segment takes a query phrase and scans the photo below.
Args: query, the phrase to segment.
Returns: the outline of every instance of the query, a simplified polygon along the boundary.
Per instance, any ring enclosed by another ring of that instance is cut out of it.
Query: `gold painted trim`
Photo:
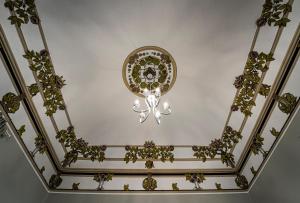
[[[66,168],[60,171],[64,173],[61,175],[65,175],[74,176],[72,175],[81,176],[79,175],[87,176],[91,176],[96,173],[112,173],[115,175],[114,176],[119,174],[120,176],[124,176],[122,173],[130,174],[136,176],[134,175],[139,175],[143,176],[146,173],[151,173],[168,175],[172,176],[180,174],[183,175],[187,173],[203,173],[209,176],[222,177],[226,175],[219,175],[217,174],[224,173],[225,173],[230,176],[234,176],[232,174],[237,172],[236,169],[232,168],[225,168],[199,169],[186,169],[188,168],[182,169],[125,169],[121,168],[111,169],[102,168],[104,169],[82,168]]]

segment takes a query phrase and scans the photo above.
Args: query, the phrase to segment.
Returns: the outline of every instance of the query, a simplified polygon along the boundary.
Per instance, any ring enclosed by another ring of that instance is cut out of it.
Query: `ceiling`
[[[262,1],[199,1],[193,0],[181,1],[88,1],[65,1],[37,1],[36,5],[56,73],[63,76],[66,84],[61,90],[67,109],[68,114],[63,111],[58,111],[52,116],[59,130],[68,128],[71,123],[75,128],[77,138],[82,138],[93,145],[107,145],[106,156],[116,161],[93,162],[80,159],[69,168],[59,169],[66,172],[93,173],[98,170],[120,172],[124,169],[131,174],[141,173],[146,174],[152,172],[144,168],[144,161],[126,164],[123,160],[124,146],[129,145],[142,145],[150,139],[157,145],[175,145],[175,157],[183,160],[172,163],[156,161],[153,171],[167,174],[176,171],[185,174],[186,169],[206,171],[216,174],[221,171],[236,174],[237,168],[224,165],[218,156],[207,162],[196,161],[191,146],[208,146],[212,140],[221,138],[226,124],[238,131],[245,116],[239,112],[233,112],[227,124],[228,115],[236,92],[234,85],[235,77],[242,74],[255,33],[256,28],[255,21],[261,15]],[[138,122],[138,116],[132,110],[132,103],[138,97],[128,90],[122,80],[122,65],[129,53],[142,46],[158,46],[168,51],[177,63],[177,79],[172,89],[162,97],[162,101],[168,101],[172,107],[172,114],[162,118],[161,124],[157,125],[151,116],[143,125]],[[258,167],[262,162],[261,158],[253,160],[246,155],[257,127],[257,122],[264,120],[263,113],[273,98],[258,96],[251,115],[242,129],[242,138],[232,152],[238,167],[242,164],[245,156],[250,163],[248,171],[244,172],[247,177],[252,163]],[[299,24],[300,14],[300,2],[296,1],[289,16],[291,22],[284,28],[274,54],[275,61],[271,64],[263,83],[271,85],[276,83],[290,44]],[[0,21],[26,85],[30,85],[35,81],[27,62],[22,56],[24,52],[15,28],[7,19],[9,13],[7,8],[0,6]],[[37,110],[36,115],[44,125],[54,161],[58,165],[64,158],[66,148],[62,147],[55,137],[57,133],[50,118],[45,115],[42,97],[38,95],[31,99]],[[260,29],[254,49],[268,53],[278,28],[273,26],[265,26]],[[30,23],[21,27],[29,49],[40,50],[44,48],[40,33],[36,26]],[[280,91],[283,93],[290,92],[299,97],[299,79],[295,76],[300,75],[299,63],[295,65],[292,75],[284,78],[285,84]],[[285,121],[290,118],[275,111],[274,116],[269,119],[267,127],[277,125],[279,129],[284,129]],[[23,137],[24,146],[31,152],[34,148],[34,143],[31,139],[36,130],[32,127],[28,129]],[[1,75],[0,96],[14,89],[8,75]],[[10,115],[16,127],[24,123],[31,125],[23,109],[23,114]],[[272,149],[276,140],[265,137],[265,146]],[[124,178],[109,185],[112,191],[118,181],[125,184],[129,179]],[[86,188],[89,189],[89,180],[76,176],[77,181],[86,182]],[[75,180],[66,176],[64,184],[68,185]],[[231,180],[225,181],[223,185],[231,187]],[[48,172],[49,177],[56,171],[56,167]],[[213,184],[215,180],[209,180],[209,184]],[[66,119],[69,113],[70,120]],[[182,188],[186,187],[182,182]],[[160,190],[168,188],[164,186]]]
[[[255,27],[254,20],[258,17],[261,5],[260,1],[246,3],[237,1],[223,3],[210,1],[117,1],[92,1],[88,3],[80,1],[65,1],[61,2],[49,1],[38,3],[48,43],[57,73],[63,75],[67,85],[63,89],[64,96],[73,122],[76,128],[78,136],[86,138],[90,143],[107,144],[143,144],[145,140],[153,140],[156,144],[192,145],[196,142],[200,144],[207,144],[214,138],[220,138],[235,91],[232,84],[236,75],[242,72],[254,31]],[[131,107],[136,96],[128,91],[122,80],[122,65],[128,54],[135,49],[147,45],[156,45],[169,51],[174,58],[178,67],[177,80],[171,91],[165,95],[162,99],[170,102],[173,110],[172,116],[163,118],[161,125],[156,125],[153,118],[141,125],[138,121],[137,115],[133,113]],[[28,46],[37,48],[41,46],[38,30],[34,29],[29,29],[23,32],[28,39]],[[7,11],[2,13],[7,16]]]

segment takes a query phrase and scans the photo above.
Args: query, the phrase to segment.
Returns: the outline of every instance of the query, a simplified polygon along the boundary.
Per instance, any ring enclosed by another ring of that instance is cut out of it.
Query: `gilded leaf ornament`
[[[38,135],[35,139],[35,148],[31,153],[32,156],[34,157],[36,154],[38,152],[42,154],[47,150],[47,145],[44,139],[41,135]]]
[[[124,184],[123,187],[124,192],[125,191],[129,191],[130,189],[129,188],[129,184]]]
[[[8,92],[10,93],[6,93],[2,98],[1,103],[2,104],[4,108],[7,113],[15,113],[20,107],[21,96],[17,96],[17,95],[11,92]]]
[[[139,96],[144,97],[143,92],[144,89],[153,90],[160,87],[161,93],[164,94],[170,90],[175,82],[177,74],[177,67],[175,61],[169,52],[159,47],[153,46],[146,46],[137,49],[131,52],[125,60],[123,67],[122,73],[124,82],[128,89],[135,94]]]
[[[93,180],[94,180],[99,183],[97,188],[95,189],[98,190],[102,190],[104,189],[103,185],[104,187],[104,183],[109,181],[112,180],[112,174],[99,174],[95,175]]]
[[[54,174],[50,177],[49,184],[49,188],[51,189],[55,189],[60,186],[60,185],[62,182],[62,177],[61,179],[60,174]]]
[[[99,146],[93,145],[88,145],[88,142],[87,142],[81,138],[77,139],[77,138],[74,131],[74,127],[70,126],[67,130],[61,130],[57,133],[56,137],[59,141],[60,143],[64,144],[65,147],[71,149],[65,155],[62,165],[64,167],[72,165],[70,164],[76,162],[79,155],[83,156],[84,158],[88,158],[93,161],[98,160],[96,161],[102,162],[105,158],[105,151],[107,147],[104,145]]]
[[[222,190],[221,184],[219,183],[215,183],[216,189],[218,190]]]
[[[42,50],[39,52],[33,51],[27,51],[23,58],[25,58],[32,62],[30,69],[37,74],[37,77],[41,86],[45,100],[44,105],[46,108],[46,114],[49,116],[53,115],[58,109],[63,110],[65,109],[62,95],[60,90],[65,84],[62,76],[56,75],[52,70],[53,66],[50,60],[48,50]],[[38,87],[36,82],[28,87],[30,94],[34,97],[38,92]]]
[[[257,19],[256,24],[259,27],[263,26],[267,24],[270,26],[272,25],[275,26],[286,26],[287,23],[291,21],[284,15],[292,11],[292,6],[288,3],[283,3],[283,0],[266,0],[264,6],[263,4],[263,8],[261,16]]]
[[[25,130],[25,125],[22,125],[17,131],[17,132],[20,137],[25,133],[26,129]]]
[[[19,28],[22,24],[26,24],[30,21],[33,24],[37,24],[41,21],[40,20],[36,12],[35,0],[7,0],[4,4],[4,6],[8,8],[11,11],[15,13],[8,17],[12,25],[17,25]]]
[[[142,185],[144,189],[148,191],[152,191],[156,189],[157,187],[157,182],[153,177],[152,179],[152,175],[148,175],[148,177],[143,180],[143,184]]]
[[[123,80],[128,89],[136,95],[141,96],[145,88],[151,90],[160,87],[163,94],[167,93],[173,86],[177,76],[177,67],[172,55],[165,50],[154,46],[147,46],[134,50],[126,59],[123,65]],[[237,95],[231,107],[231,111],[239,111],[246,116],[251,116],[251,110],[255,103],[256,94],[268,97],[272,86],[262,83],[262,76],[269,68],[270,62],[274,60],[273,53],[267,53],[255,51],[250,51],[243,74],[237,76],[233,84],[238,91]],[[66,110],[61,90],[65,84],[63,77],[58,75],[54,72],[49,53],[45,48],[40,51],[26,51],[24,57],[29,61],[30,69],[37,75],[37,82],[26,87],[32,98],[41,92],[45,98],[46,115],[51,116],[59,110]],[[65,130],[58,131],[56,137],[64,146],[67,150],[62,163],[63,167],[71,166],[81,156],[86,159],[102,162],[105,158],[106,145],[90,145],[84,139],[76,137],[73,125]],[[192,146],[193,156],[205,162],[209,158],[220,158],[225,165],[235,168],[235,160],[232,151],[234,147],[242,138],[241,133],[226,125],[221,138],[212,140],[208,146]],[[174,146],[163,146],[157,145],[152,141],[146,141],[143,146],[125,146],[126,151],[124,161],[134,163],[139,159],[145,160],[145,168],[150,169],[154,168],[154,160],[174,162]],[[271,26],[285,27],[289,21],[287,14],[292,11],[291,3],[285,3],[281,0],[265,0],[262,12],[256,23],[258,28],[266,25]],[[26,23],[41,24],[36,9],[35,0],[5,0],[4,6],[9,9],[11,14],[8,18],[11,24],[15,25],[19,28]],[[6,113],[16,113],[20,107],[20,102],[23,98],[23,94],[19,95],[9,92],[3,96],[1,103]],[[297,105],[298,98],[290,93],[286,93],[275,97],[281,111],[286,114],[291,114]],[[265,159],[269,151],[263,150],[264,140],[261,134],[257,134],[250,144],[250,149],[255,155],[261,153]],[[33,158],[37,152],[42,153],[47,152],[47,144],[44,135],[37,135],[34,140],[35,148],[31,153]],[[195,185],[194,190],[201,190],[201,185],[206,177],[201,173],[185,174],[186,180]],[[94,175],[94,179],[98,184],[97,190],[103,190],[105,182],[112,180],[112,174],[103,173]],[[157,182],[150,173],[142,182],[143,188],[147,191],[157,190]],[[63,180],[60,173],[51,175],[49,182],[49,189],[55,189],[60,186]],[[235,182],[240,189],[249,189],[248,179],[243,175],[237,174]],[[7,124],[0,112],[0,137],[7,134]],[[273,136],[279,137],[280,132],[273,127],[270,131]],[[17,132],[20,137],[25,131],[25,125],[21,125]],[[80,183],[72,183],[72,190],[78,190]],[[172,183],[172,190],[179,191],[177,183]],[[221,183],[214,182],[217,190],[222,190]],[[259,169],[255,170],[253,165],[250,169],[253,175],[256,175]],[[129,191],[129,184],[123,184],[123,191]],[[42,174],[45,170],[45,166],[39,169]]]
[[[237,174],[237,178],[236,176],[235,181],[238,187],[240,187],[242,189],[248,189],[248,187],[249,187],[247,178],[243,175]]]
[[[143,147],[133,146],[125,146],[125,150],[127,151],[125,155],[124,161],[128,164],[131,160],[134,164],[140,157],[140,159],[144,159],[146,160],[145,165],[146,168],[150,169],[154,167],[154,165],[153,161],[157,159],[159,159],[163,162],[168,161],[173,162],[174,160],[174,153],[173,155],[174,146],[156,146],[154,142],[152,141],[146,141]]]
[[[255,170],[253,166],[250,168],[252,174],[255,175],[257,174],[257,170]]]
[[[72,189],[75,190],[79,190],[79,187],[80,183],[73,183],[72,185]]]
[[[208,159],[206,158],[211,158],[211,159],[216,157],[216,155],[220,155],[222,163],[224,163],[228,166],[234,167],[235,165],[234,156],[230,151],[235,144],[237,144],[242,137],[240,133],[229,126],[226,126],[224,133],[221,139],[216,139],[212,141],[211,142],[209,146],[193,146],[192,149],[194,152],[194,156],[200,159],[204,162]]]
[[[45,166],[42,166],[39,170],[42,175],[45,171]]]
[[[194,184],[195,185],[194,190],[200,190],[202,189],[200,185],[205,179],[204,175],[201,173],[196,173],[192,174],[186,174],[186,180]]]
[[[251,51],[248,56],[248,57],[244,71],[242,75],[236,77],[234,84],[235,87],[240,90],[232,106],[232,110],[235,111],[239,110],[246,116],[251,116],[251,110],[255,103],[254,98],[257,87],[261,79],[260,74],[267,71],[269,69],[268,64],[269,62],[274,60],[272,53],[266,54],[263,52],[259,53],[256,51]],[[258,93],[264,96],[267,96],[270,90],[270,86],[263,83],[260,88]]]
[[[177,183],[172,183],[172,190],[175,191],[179,191],[179,187],[178,187]]]
[[[279,130],[278,132],[274,127],[270,130],[271,134],[275,137],[278,137],[280,134]]]
[[[275,99],[277,100],[278,104],[278,108],[283,112],[287,114],[290,114],[294,109],[297,103],[297,96],[296,98],[293,94],[289,93],[284,93],[284,94],[280,96],[276,96]]]
[[[264,138],[260,135],[262,134],[257,134],[254,138],[252,144],[250,148],[251,151],[256,155],[260,153],[262,154],[264,158],[268,155],[268,151],[265,151],[263,148],[263,144]]]

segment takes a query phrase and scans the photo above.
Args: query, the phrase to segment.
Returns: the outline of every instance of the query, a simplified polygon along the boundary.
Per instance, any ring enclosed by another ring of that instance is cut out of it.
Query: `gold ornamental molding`
[[[6,135],[7,129],[11,130],[48,190],[63,191],[83,191],[100,192],[135,191],[133,192],[150,191],[160,192],[169,191],[183,192],[216,191],[246,191],[253,182],[275,148],[288,124],[300,105],[299,97],[285,91],[286,84],[300,56],[300,27],[299,25],[294,37],[275,79],[271,85],[263,83],[271,63],[283,30],[289,22],[288,14],[292,11],[293,0],[282,1],[272,0],[265,0],[260,16],[256,21],[256,29],[243,73],[237,76],[234,82],[236,93],[220,138],[212,140],[207,146],[197,142],[192,146],[188,145],[168,146],[157,145],[150,141],[146,141],[144,145],[94,145],[77,136],[61,91],[65,84],[63,77],[55,73],[54,67],[35,2],[34,0],[5,0],[4,6],[11,12],[8,19],[15,27],[21,42],[26,60],[35,80],[34,84],[26,84],[0,25],[0,57],[16,91],[0,95],[0,137]],[[142,97],[144,89],[153,90],[159,87],[162,94],[166,94],[174,85],[177,75],[177,65],[171,54],[164,49],[156,46],[145,46],[136,49],[129,54],[123,63],[122,74],[124,83],[129,90],[136,95]],[[33,99],[37,94],[44,100],[44,107],[56,133],[56,139],[65,153],[63,159],[59,159],[34,103]],[[265,102],[240,157],[235,157],[234,152],[235,147],[244,137],[243,129],[251,116],[257,96],[264,96]],[[22,31],[22,27],[30,23],[37,26],[43,42],[43,50],[31,50],[28,46]],[[36,136],[31,136],[35,147],[33,151],[27,146],[22,137],[29,126],[22,125],[17,127],[10,115],[21,112],[23,107]],[[266,53],[255,49],[260,29],[265,26],[278,28],[270,50]],[[122,162],[128,165],[145,161],[145,168],[100,168],[85,168],[76,166],[77,161],[96,162],[101,165],[110,162]],[[288,117],[282,127],[276,126],[270,129],[266,128],[273,111],[276,107]],[[196,169],[188,167],[188,162],[199,162],[214,161],[221,161],[224,167],[206,168],[200,165]],[[228,125],[233,113],[243,113],[243,120],[239,128],[234,129]],[[60,129],[54,116],[59,111],[65,113],[69,126],[64,129]],[[154,168],[162,163],[174,164],[185,160],[187,168]],[[187,148],[193,156],[185,158],[176,157],[177,148]],[[85,189],[81,187],[78,177],[85,178],[95,177],[91,183],[89,188]],[[110,157],[108,152],[114,148],[122,148],[126,151],[119,157]],[[248,160],[254,156],[261,156],[262,160],[258,166],[250,166]],[[113,179],[115,182],[122,183],[122,178],[127,178],[127,182],[123,185],[115,185],[114,189],[109,188],[107,182]],[[163,178],[173,178],[169,183],[169,189],[160,188]],[[36,153],[49,161],[49,165],[41,165],[36,157]],[[61,184],[67,176],[74,179],[73,185],[66,186]],[[272,136],[273,142],[270,148],[264,144],[266,136]],[[209,188],[201,183],[209,179],[215,183],[214,188]],[[225,177],[230,178],[231,188],[227,188],[223,182]],[[181,187],[179,179],[184,179],[190,186]],[[246,169],[250,169],[253,176],[249,177],[243,175]],[[49,178],[42,173],[50,169],[53,175]],[[136,186],[135,181],[140,181],[143,191]],[[98,188],[92,188],[96,181]]]

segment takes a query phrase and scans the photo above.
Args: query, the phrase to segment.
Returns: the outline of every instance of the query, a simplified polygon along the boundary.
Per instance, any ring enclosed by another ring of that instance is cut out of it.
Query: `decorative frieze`
[[[146,168],[150,169],[154,167],[154,165],[153,161],[158,159],[162,161],[163,162],[168,161],[173,162],[174,160],[174,156],[173,152],[174,148],[173,146],[156,146],[154,142],[152,141],[146,141],[143,147],[133,146],[129,146],[129,145],[125,147],[126,152],[124,160],[128,164],[131,160],[134,164],[140,157],[140,159],[144,159],[146,160],[145,165]]]

